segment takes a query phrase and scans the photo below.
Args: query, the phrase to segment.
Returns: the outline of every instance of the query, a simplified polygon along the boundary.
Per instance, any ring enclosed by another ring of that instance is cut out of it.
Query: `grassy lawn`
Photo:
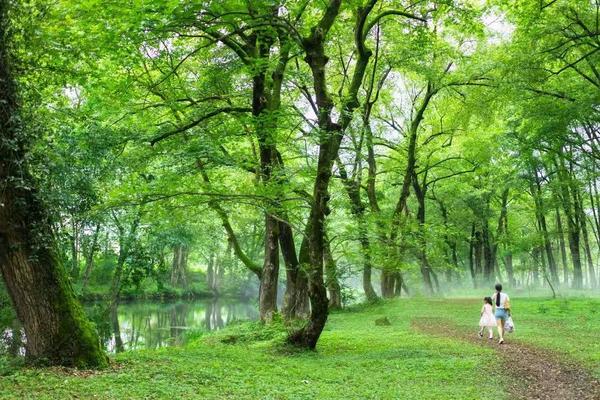
[[[283,333],[276,329],[261,330],[254,324],[248,323],[230,327],[219,333],[198,338],[185,347],[118,354],[113,369],[90,375],[77,376],[52,369],[22,369],[0,378],[0,398],[39,399],[72,398],[100,398],[105,399],[142,398],[281,399],[312,399],[316,398],[347,399],[476,399],[503,398],[503,379],[489,369],[496,360],[493,347],[482,347],[454,339],[419,333],[411,328],[411,320],[416,317],[438,317],[451,320],[461,329],[472,329],[475,335],[480,304],[478,299],[460,300],[435,300],[412,299],[392,301],[372,306],[362,306],[332,315],[320,342],[318,352],[292,352],[280,345]],[[512,338],[564,353],[588,366],[599,376],[600,347],[597,342],[600,319],[595,311],[600,305],[599,300],[581,299],[557,300],[513,299],[517,332]],[[391,326],[376,326],[374,320],[386,316]]]

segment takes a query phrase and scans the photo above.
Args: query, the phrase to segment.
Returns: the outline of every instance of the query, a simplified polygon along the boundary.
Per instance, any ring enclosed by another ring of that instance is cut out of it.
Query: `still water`
[[[181,301],[173,302],[137,301],[120,304],[116,310],[108,311],[105,304],[100,303],[85,306],[87,314],[96,325],[104,347],[110,353],[141,349],[153,349],[168,346],[183,345],[190,336],[202,332],[218,330],[233,322],[258,319],[258,312],[255,304],[238,300],[226,299],[210,300]],[[8,353],[12,355],[24,355],[23,344],[24,334],[16,321],[9,326],[0,327],[0,352]]]

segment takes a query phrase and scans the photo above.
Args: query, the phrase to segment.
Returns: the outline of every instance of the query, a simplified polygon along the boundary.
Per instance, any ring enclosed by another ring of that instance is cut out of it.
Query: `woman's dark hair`
[[[484,297],[484,301],[488,304],[492,305],[493,304],[492,299],[491,297]]]
[[[498,292],[496,295],[496,306],[499,307],[500,305],[500,297],[501,299],[500,293],[502,290],[502,285],[499,283],[498,282],[495,286],[496,291]]]

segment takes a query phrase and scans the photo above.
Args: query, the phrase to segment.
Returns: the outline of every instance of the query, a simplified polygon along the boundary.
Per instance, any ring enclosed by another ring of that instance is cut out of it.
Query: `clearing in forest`
[[[164,399],[171,398],[194,399],[502,399],[514,398],[565,399],[594,399],[598,392],[600,349],[596,335],[600,322],[593,316],[600,300],[587,298],[552,300],[515,298],[513,303],[517,332],[507,337],[507,344],[503,347],[476,338],[480,299],[441,300],[403,299],[366,306],[357,306],[347,311],[333,314],[316,352],[293,352],[281,345],[286,333],[275,326],[262,329],[258,323],[245,323],[231,326],[218,333],[200,337],[184,347],[128,352],[117,355],[108,371],[87,373],[58,369],[24,369],[0,378],[0,399],[100,398],[105,399]],[[386,317],[391,325],[376,325],[375,320]]]

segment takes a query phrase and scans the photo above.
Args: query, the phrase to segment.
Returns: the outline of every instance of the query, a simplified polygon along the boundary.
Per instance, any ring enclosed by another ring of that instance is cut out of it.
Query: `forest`
[[[600,293],[600,0],[76,0],[0,0],[0,273],[0,398],[19,398],[446,399],[600,399],[600,345],[598,339]],[[492,295],[498,282],[511,297],[517,328],[502,346],[476,338],[483,297]]]

